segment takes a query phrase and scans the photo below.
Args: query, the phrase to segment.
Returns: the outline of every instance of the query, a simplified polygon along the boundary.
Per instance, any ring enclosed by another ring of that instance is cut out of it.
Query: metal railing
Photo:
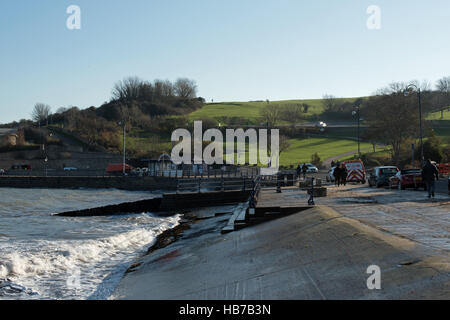
[[[225,177],[220,179],[211,179],[213,178],[206,179],[198,178],[186,179],[179,179],[177,182],[177,193],[182,193],[197,192],[199,193],[213,191],[248,191],[252,190],[253,186],[253,180],[245,177],[238,179],[229,179]]]
[[[199,178],[203,179],[220,178],[256,178],[259,174],[261,170],[257,167],[232,167],[227,170],[216,169],[192,170],[150,170],[146,175],[156,177],[162,177],[183,179],[187,178],[188,179],[194,178],[195,179]]]

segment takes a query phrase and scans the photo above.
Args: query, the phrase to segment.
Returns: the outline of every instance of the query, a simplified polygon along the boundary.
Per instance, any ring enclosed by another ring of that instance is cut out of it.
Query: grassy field
[[[280,165],[283,166],[297,165],[300,163],[311,162],[311,158],[314,153],[318,153],[322,161],[332,157],[338,156],[345,153],[355,151],[356,155],[358,146],[356,142],[352,140],[333,138],[310,138],[308,139],[295,139],[289,140],[291,145],[285,152],[281,154],[280,161]],[[367,143],[362,143],[360,148],[365,149],[371,148],[371,144]]]
[[[357,142],[348,138],[357,136],[356,128],[348,127],[346,128],[329,128],[328,132],[322,137],[314,137],[307,139],[291,139],[289,148],[281,154],[280,163],[281,166],[296,166],[300,163],[307,162],[311,162],[312,155],[317,152],[323,161],[329,158],[334,157],[350,152],[356,153],[357,147]],[[268,103],[264,101],[256,102],[235,102],[213,103],[207,104],[202,108],[192,113],[188,116],[190,121],[211,118],[224,125],[228,125],[227,121],[231,118],[238,118],[241,125],[258,125],[262,122],[261,117],[261,111]],[[153,151],[162,152],[169,152],[172,147],[169,137],[156,137],[152,134],[144,132],[134,132],[127,141],[129,150],[137,152]],[[321,114],[324,110],[323,102],[320,98],[315,100],[296,100],[274,101],[269,102],[283,106],[293,104],[301,104],[305,103],[309,105],[309,109],[307,114],[305,114],[305,121],[314,121],[320,118]],[[446,128],[435,128],[436,135],[442,138],[445,145],[449,143],[450,129]],[[363,142],[361,148],[363,153],[372,153],[372,144]],[[390,153],[382,148],[377,148],[375,155],[384,156],[388,157]],[[441,120],[441,112],[428,115],[427,120]],[[444,114],[444,121],[450,123],[450,112],[446,111]],[[343,98],[339,102],[349,101],[353,101],[357,98]],[[338,160],[345,160],[353,158],[353,155],[343,157]]]
[[[320,137],[316,138],[300,139],[293,139],[289,140],[291,146],[280,155],[280,166],[286,167],[293,166],[295,167],[302,163],[310,162],[313,155],[317,152],[322,161],[323,161],[329,158],[338,156],[345,153],[352,152],[357,155],[357,142],[350,140],[335,138],[331,138]],[[372,150],[372,145],[368,143],[362,143],[360,147],[364,150]],[[248,153],[246,151],[246,158],[248,161]],[[347,157],[352,159],[353,155]],[[224,158],[228,158],[226,154]],[[237,158],[235,154],[235,161]]]
[[[445,120],[450,120],[450,111],[447,109],[443,114],[444,118],[442,119],[441,116],[442,115],[441,112],[439,112],[431,113],[431,114],[427,116],[426,120]]]
[[[334,157],[347,152],[356,152],[357,148],[357,143],[352,140],[334,138],[316,137],[318,138],[300,139],[293,139],[289,140],[290,146],[287,150],[282,153],[280,159],[280,166],[296,166],[301,163],[307,162],[311,162],[311,158],[313,154],[318,153],[322,161],[332,157]],[[132,152],[141,151],[145,152],[150,151],[160,150],[160,152],[169,152],[173,145],[169,142],[155,140],[149,137],[129,137],[127,140],[127,149]],[[371,148],[371,144],[367,143],[362,143],[360,148],[367,149]],[[248,161],[248,151],[245,155]],[[237,159],[236,154],[234,159]],[[225,160],[227,156],[225,155]]]
[[[260,114],[262,109],[267,106],[267,102],[261,102],[233,102],[215,103],[207,104],[202,108],[189,115],[189,121],[198,120],[204,118],[210,118],[215,119],[219,122],[226,124],[226,118],[238,118],[242,120],[242,124],[247,124],[252,125],[261,123]],[[324,109],[322,99],[316,99],[312,100],[295,100],[273,101],[269,102],[272,104],[276,104],[283,106],[293,104],[303,104],[305,103],[309,105],[308,113],[304,114],[305,118],[309,120],[314,120],[314,116],[320,115]],[[356,100],[352,98],[347,99],[343,98],[341,99],[336,99],[340,102]]]

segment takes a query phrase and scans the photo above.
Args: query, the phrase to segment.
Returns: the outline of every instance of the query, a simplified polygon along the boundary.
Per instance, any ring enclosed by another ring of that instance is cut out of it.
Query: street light
[[[48,157],[46,156],[44,160],[45,166],[45,176],[47,177],[48,174],[47,173],[48,170],[47,169]]]
[[[419,107],[419,115],[420,131],[420,135],[421,153],[421,165],[423,165],[424,159],[423,137],[423,133],[422,116],[422,107],[421,94],[421,90],[417,85],[413,84],[409,84],[404,91],[404,93],[405,97],[409,96],[410,92],[413,88],[417,91]]]
[[[360,123],[361,119],[360,114],[360,105],[356,105],[355,108],[357,109],[352,112],[353,117],[354,116],[357,116],[357,120],[358,128],[357,132],[358,140],[358,156],[360,160],[361,158],[360,140]]]

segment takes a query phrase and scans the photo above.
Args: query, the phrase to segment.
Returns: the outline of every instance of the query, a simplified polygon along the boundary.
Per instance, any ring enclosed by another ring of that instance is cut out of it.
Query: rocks
[[[0,278],[0,297],[5,296],[11,296],[18,295],[22,293],[23,293],[30,296],[38,295],[38,293],[26,288],[23,286],[16,284],[9,279],[4,279]]]

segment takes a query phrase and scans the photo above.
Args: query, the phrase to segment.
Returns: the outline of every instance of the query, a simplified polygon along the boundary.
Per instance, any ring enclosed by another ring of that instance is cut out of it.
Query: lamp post
[[[48,170],[47,169],[48,157],[46,156],[44,160],[45,166],[45,176],[47,177],[48,174],[47,173]]]
[[[357,116],[357,129],[358,147],[358,158],[361,159],[361,155],[360,140],[360,123],[361,119],[360,114],[360,105],[356,105],[355,108],[357,109],[352,112],[353,117],[354,116]]]
[[[119,122],[118,125],[121,125],[123,129],[123,174],[125,177],[126,169],[126,122],[123,120]]]
[[[413,88],[416,89],[418,97],[419,111],[419,116],[420,136],[421,151],[421,155],[420,162],[421,160],[421,165],[423,165],[424,159],[423,137],[422,113],[422,107],[421,90],[417,85],[413,84],[409,84],[406,88],[404,92],[405,97],[409,96],[410,92]]]

